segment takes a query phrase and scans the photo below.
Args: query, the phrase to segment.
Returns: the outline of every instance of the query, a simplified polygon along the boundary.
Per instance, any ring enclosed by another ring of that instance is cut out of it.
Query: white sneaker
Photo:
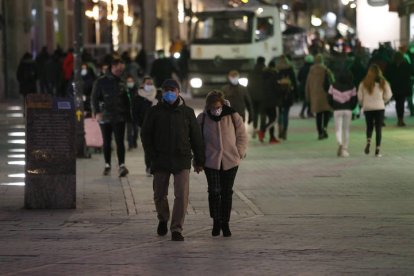
[[[343,150],[341,156],[344,157],[349,157],[349,152],[347,150]]]

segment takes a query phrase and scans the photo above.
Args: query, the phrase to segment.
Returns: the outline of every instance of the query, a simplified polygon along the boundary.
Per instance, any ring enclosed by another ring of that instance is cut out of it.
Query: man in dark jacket
[[[204,147],[200,128],[197,122],[193,109],[185,105],[184,101],[179,95],[180,90],[179,85],[174,79],[167,79],[162,85],[162,100],[155,106],[150,109],[147,114],[141,130],[141,137],[144,149],[150,160],[151,164],[151,169],[154,175],[153,185],[154,193],[154,199],[159,221],[157,232],[160,236],[166,235],[168,231],[167,225],[170,215],[167,195],[170,175],[173,174],[174,178],[174,193],[175,197],[170,229],[172,233],[172,241],[183,241],[184,238],[181,233],[188,203],[189,189],[189,174],[191,166],[192,151],[194,155],[194,170],[198,173],[202,171],[205,160]]]
[[[262,107],[264,90],[263,83],[263,72],[266,67],[265,64],[265,57],[258,56],[256,64],[253,70],[249,74],[248,79],[249,81],[248,86],[248,90],[252,103],[253,117],[247,121],[253,120],[253,138],[255,137],[257,132],[259,131],[258,128],[259,115],[262,113]]]
[[[91,98],[92,111],[93,115],[100,124],[104,145],[104,154],[105,164],[104,175],[109,175],[111,168],[111,145],[112,133],[114,134],[117,147],[117,154],[119,166],[119,176],[124,177],[129,173],[125,165],[125,150],[124,139],[126,122],[130,120],[130,109],[126,86],[124,82],[120,78],[123,73],[125,66],[122,60],[117,56],[112,59],[110,72],[98,78],[94,85]]]

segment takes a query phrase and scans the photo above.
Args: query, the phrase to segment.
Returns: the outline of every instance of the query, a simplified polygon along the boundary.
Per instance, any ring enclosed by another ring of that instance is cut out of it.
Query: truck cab
[[[193,96],[203,96],[213,89],[218,89],[227,83],[227,75],[230,70],[238,70],[240,73],[240,84],[244,86],[248,85],[247,75],[254,67],[257,57],[264,56],[267,62],[283,54],[283,43],[281,31],[280,14],[278,8],[273,6],[267,7],[259,7],[200,12],[195,15],[196,20],[194,26],[190,51],[191,55],[189,66],[189,83],[190,91]]]

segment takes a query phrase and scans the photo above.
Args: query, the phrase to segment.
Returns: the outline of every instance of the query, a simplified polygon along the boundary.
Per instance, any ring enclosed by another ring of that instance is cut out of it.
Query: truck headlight
[[[192,88],[201,88],[203,84],[201,79],[199,78],[193,78],[190,80],[190,84]]]
[[[245,87],[247,87],[248,83],[248,78],[240,78],[239,80],[239,84]]]

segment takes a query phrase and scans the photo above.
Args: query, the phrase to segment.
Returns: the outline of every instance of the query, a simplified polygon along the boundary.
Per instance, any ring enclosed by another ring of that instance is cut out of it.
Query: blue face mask
[[[163,93],[163,97],[164,101],[165,101],[171,104],[175,102],[177,100],[177,96],[175,92],[171,91],[168,91]]]

